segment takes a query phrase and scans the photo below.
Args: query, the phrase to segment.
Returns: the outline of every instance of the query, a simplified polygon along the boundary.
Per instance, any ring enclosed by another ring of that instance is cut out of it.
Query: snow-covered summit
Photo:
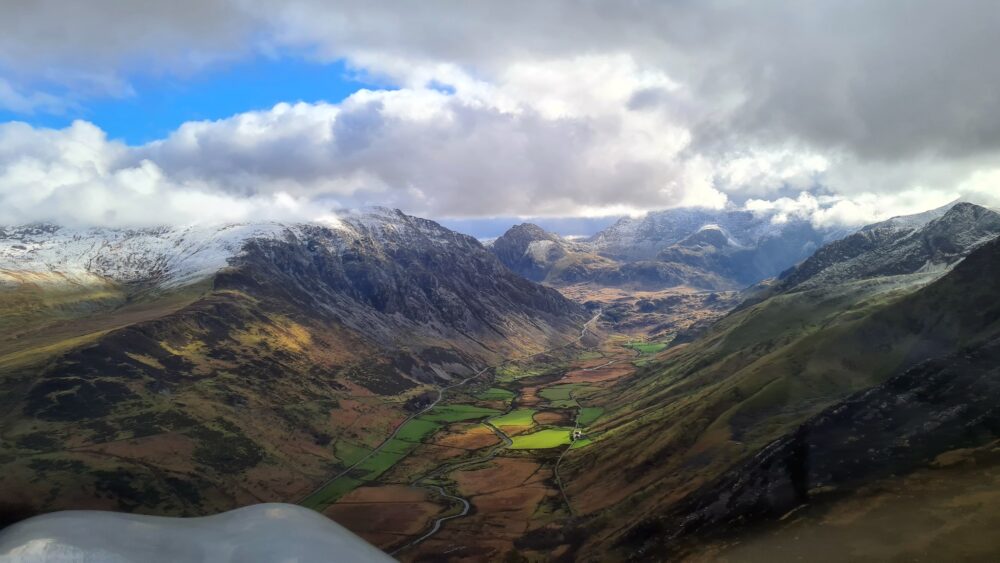
[[[100,277],[122,283],[146,281],[156,281],[164,287],[176,287],[202,279],[225,267],[229,259],[239,253],[247,240],[254,238],[276,238],[289,227],[278,223],[262,223],[218,226],[199,226],[126,229],[96,228],[70,228],[51,225],[0,228],[0,280],[21,279],[22,274],[51,274],[69,282],[84,283]]]
[[[397,239],[415,236],[441,237],[443,229],[432,222],[407,216],[396,210],[376,208],[332,215],[324,221],[312,224],[267,222],[255,223],[137,228],[74,228],[47,224],[10,227],[0,227],[0,284],[22,282],[88,283],[106,280],[118,283],[151,282],[162,288],[180,287],[207,278],[229,265],[231,259],[241,254],[248,241],[259,239],[281,240],[291,237],[306,238],[311,229],[322,227],[333,229],[345,240],[361,237],[372,239]]]

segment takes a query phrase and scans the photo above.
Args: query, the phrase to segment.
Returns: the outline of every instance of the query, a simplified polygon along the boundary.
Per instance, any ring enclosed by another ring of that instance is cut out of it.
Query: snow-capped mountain
[[[900,217],[867,226],[854,234],[825,246],[797,267],[783,274],[779,290],[805,289],[825,285],[880,277],[924,273],[940,273],[1000,234],[1000,214],[979,205],[964,202],[951,204],[942,208],[912,216]]]
[[[36,225],[0,228],[0,281],[12,281],[20,274],[51,274],[63,279],[80,283],[100,278],[122,283],[155,282],[166,288],[176,287],[208,277],[226,266],[231,258],[239,254],[247,241],[256,238],[277,238],[294,226],[275,223],[124,229],[94,228],[69,228],[52,225]]]
[[[378,208],[340,214],[323,224],[266,223],[134,229],[76,229],[42,225],[0,229],[0,285],[114,284],[129,293],[132,289],[169,291],[213,276],[215,287],[252,285],[285,294],[306,287],[311,289],[301,298],[314,301],[358,330],[392,333],[399,322],[433,325],[435,332],[459,327],[472,333],[529,302],[538,310],[571,315],[580,312],[554,291],[538,287],[508,273],[474,238],[451,231],[432,221],[406,215],[397,210]],[[371,318],[368,306],[389,317]]]
[[[362,211],[345,212],[320,224],[266,222],[256,223],[139,228],[74,228],[48,224],[0,227],[0,284],[20,281],[85,283],[89,281],[110,281],[123,284],[151,284],[162,289],[171,289],[208,278],[229,265],[233,259],[243,253],[248,241],[306,240],[317,227],[325,228],[324,244],[343,250],[362,239],[401,243],[423,239],[445,242],[444,229],[431,222],[407,216],[398,211],[382,208],[370,208]]]
[[[512,270],[530,279],[557,284],[588,282],[604,285],[635,285],[650,288],[689,286],[705,289],[738,289],[774,276],[808,257],[820,246],[849,232],[839,228],[819,228],[804,220],[794,219],[779,221],[775,214],[744,211],[719,211],[685,208],[650,213],[639,219],[625,218],[587,240],[570,241],[529,224],[515,226],[492,244],[491,250]]]
[[[738,210],[727,210],[719,211],[696,208],[679,208],[647,213],[641,218],[624,218],[591,238],[590,242],[594,249],[601,254],[622,259],[634,260],[655,258],[662,249],[677,243],[705,228],[716,229],[724,233],[731,245],[748,248],[758,246],[767,239],[780,238],[794,232],[800,237],[804,233],[809,233],[802,246],[830,241],[843,236],[845,230],[838,228],[816,228],[809,221],[801,219],[778,220],[776,213]]]

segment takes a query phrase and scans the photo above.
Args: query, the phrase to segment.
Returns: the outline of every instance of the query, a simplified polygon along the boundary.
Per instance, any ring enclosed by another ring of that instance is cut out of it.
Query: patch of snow
[[[248,241],[262,239],[308,238],[309,227],[326,227],[340,235],[325,242],[341,249],[351,240],[364,237],[379,241],[412,239],[419,236],[444,243],[454,240],[452,233],[432,222],[407,216],[395,210],[376,208],[366,212],[352,211],[330,216],[313,224],[290,224],[271,222],[241,224],[125,229],[93,228],[70,228],[51,225],[34,225],[0,228],[0,285],[22,283],[29,279],[33,282],[90,284],[112,282],[118,283],[151,282],[164,289],[176,288],[206,279],[229,265],[231,259],[241,254]]]
[[[741,247],[745,246],[739,242],[728,230],[717,224],[713,223],[702,225],[698,231],[699,232],[710,230],[718,231],[725,237],[728,245],[736,247]]]
[[[544,264],[548,262],[550,253],[556,244],[553,240],[537,240],[529,243],[527,247],[526,252],[536,264]]]
[[[255,238],[278,238],[290,228],[278,223],[235,225],[137,229],[75,229],[50,226],[0,229],[0,275],[7,271],[6,277],[12,277],[13,273],[59,274],[68,280],[82,283],[102,278],[122,283],[154,280],[166,288],[182,286],[205,278],[227,266],[230,258],[239,254],[247,240]]]

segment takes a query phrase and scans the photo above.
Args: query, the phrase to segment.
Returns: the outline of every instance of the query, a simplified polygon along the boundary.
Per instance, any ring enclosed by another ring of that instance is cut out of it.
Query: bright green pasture
[[[553,448],[569,444],[571,441],[572,428],[547,428],[534,433],[516,436],[512,438],[513,443],[511,449],[517,450],[542,449]]]

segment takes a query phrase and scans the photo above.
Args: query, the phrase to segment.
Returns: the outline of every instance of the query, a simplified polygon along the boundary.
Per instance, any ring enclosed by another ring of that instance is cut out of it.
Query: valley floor
[[[657,350],[628,347],[629,339],[618,335],[591,347],[581,343],[522,361],[513,361],[446,388],[438,401],[410,417],[378,448],[360,453],[356,463],[302,501],[404,561],[466,561],[497,560],[516,553],[530,560],[549,560],[571,553],[581,542],[566,525],[574,519],[573,498],[566,493],[559,468],[563,455],[572,448],[598,447],[587,434],[604,410],[587,399],[633,371],[637,357]]]

